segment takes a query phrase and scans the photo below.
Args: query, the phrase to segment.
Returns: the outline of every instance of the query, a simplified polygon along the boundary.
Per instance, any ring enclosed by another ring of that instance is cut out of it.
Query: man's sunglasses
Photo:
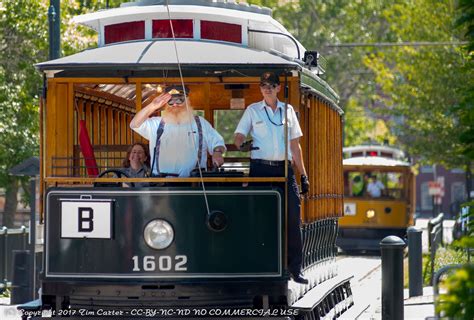
[[[260,84],[260,88],[265,89],[274,89],[279,85],[275,84]]]
[[[168,105],[172,106],[172,105],[176,104],[180,105],[178,104],[183,104],[185,101],[185,97],[183,96],[176,96],[178,97],[173,97],[168,101]]]

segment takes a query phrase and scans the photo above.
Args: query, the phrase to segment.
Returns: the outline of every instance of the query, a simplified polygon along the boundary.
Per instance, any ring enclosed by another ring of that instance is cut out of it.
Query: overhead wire
[[[177,44],[170,12],[168,0],[166,0],[166,8],[172,36],[175,53],[180,78],[182,87],[184,92],[185,105],[189,115],[191,111],[189,104],[185,85],[184,84],[184,77],[183,77],[181,65],[178,52]],[[198,153],[197,158],[197,166],[201,182],[207,213],[209,217],[211,214],[207,194],[203,178],[201,165],[200,164],[202,155]],[[189,123],[191,131],[189,132],[193,132],[192,121],[192,116]],[[194,135],[192,141],[194,149],[196,149]]]

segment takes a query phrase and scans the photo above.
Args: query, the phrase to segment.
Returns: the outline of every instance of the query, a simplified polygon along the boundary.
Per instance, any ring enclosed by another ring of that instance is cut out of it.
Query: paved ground
[[[434,302],[433,287],[424,287],[423,290],[423,296],[408,298],[408,289],[405,289],[404,296],[405,296],[404,305],[404,313],[405,319],[425,319],[430,317],[434,317],[434,307],[433,300]]]
[[[348,315],[342,315],[342,319],[352,320],[353,319],[382,319],[381,296],[381,261],[379,256],[341,256],[339,259],[339,270],[341,273],[352,272],[354,275],[351,285],[353,292],[355,307],[355,313],[350,311]],[[404,319],[425,319],[434,316],[433,295],[432,287],[426,287],[423,291],[423,296],[409,298],[407,288],[404,293]]]
[[[354,315],[350,313],[350,318],[342,317],[344,319],[382,319],[381,294],[381,263],[380,256],[374,255],[367,255],[363,256],[340,256],[338,261],[339,265],[339,270],[341,273],[348,272],[354,274],[354,278],[351,282],[355,304],[362,313]],[[432,287],[425,287],[423,290],[423,296],[409,298],[407,288],[404,293],[404,319],[428,319],[434,316],[433,292]],[[416,226],[423,230],[422,239],[423,251],[428,252],[428,242],[427,227],[429,219],[419,218],[416,222]],[[454,224],[454,220],[445,220],[443,224],[444,228],[444,242],[449,244],[452,240],[452,229]]]
[[[354,309],[350,313],[342,316],[342,319],[355,319],[361,311],[364,318],[370,319],[372,314],[375,314],[375,309],[380,303],[381,281],[381,263],[380,256],[368,256],[341,256],[338,261],[338,265],[340,274],[353,274],[354,278],[350,281],[354,299]]]
[[[11,306],[10,303],[10,298],[8,298],[0,297],[0,319],[5,320],[16,320],[21,319],[21,317],[20,313],[16,310],[16,306]]]

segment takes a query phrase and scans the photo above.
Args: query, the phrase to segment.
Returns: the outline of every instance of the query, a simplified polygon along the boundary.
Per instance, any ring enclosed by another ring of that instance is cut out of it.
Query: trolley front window
[[[344,175],[345,183],[345,196],[348,197],[371,198],[377,198],[401,200],[407,200],[407,178],[406,174],[402,172],[378,171],[373,171],[367,170],[365,171],[346,171]],[[380,189],[380,194],[376,193],[371,193],[371,188],[376,188]]]

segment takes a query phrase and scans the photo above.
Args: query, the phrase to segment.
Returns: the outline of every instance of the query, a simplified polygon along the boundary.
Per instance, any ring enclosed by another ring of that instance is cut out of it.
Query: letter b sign
[[[89,207],[79,207],[78,210],[78,220],[79,218],[78,225],[78,231],[81,232],[92,232],[94,228],[93,218],[94,219],[93,209]]]
[[[72,201],[64,200],[61,204],[61,238],[80,238],[111,239],[112,235],[112,201],[108,200]]]

